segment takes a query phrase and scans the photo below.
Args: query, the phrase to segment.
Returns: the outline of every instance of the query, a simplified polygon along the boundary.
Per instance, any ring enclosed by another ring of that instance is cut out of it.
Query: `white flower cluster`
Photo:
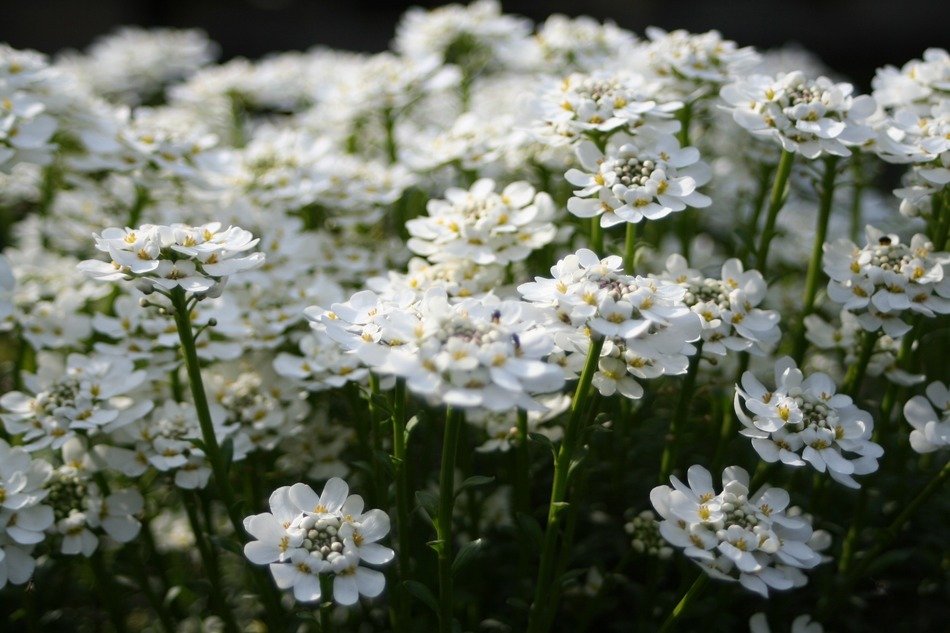
[[[915,451],[923,454],[945,449],[950,446],[950,392],[946,383],[935,381],[928,385],[925,392],[927,397],[918,394],[906,402],[904,408],[904,416],[914,429],[910,434],[910,444]]]
[[[308,309],[308,315],[326,329],[326,335],[356,355],[372,371],[405,379],[407,388],[435,403],[461,408],[484,408],[499,412],[516,407],[527,410],[545,410],[532,396],[559,390],[565,381],[559,366],[545,361],[555,348],[547,323],[551,318],[542,308],[520,301],[499,299],[491,295],[451,303],[443,289],[437,287],[429,290],[420,297],[410,294],[401,296],[402,303],[384,300],[371,291],[358,292],[347,302],[332,305],[329,311],[313,308]]]
[[[721,267],[719,278],[705,277],[700,271],[689,268],[686,260],[680,254],[673,254],[666,259],[666,269],[658,278],[679,284],[688,290],[683,300],[690,309],[702,318],[703,352],[725,357],[728,352],[746,351],[761,357],[772,350],[782,336],[779,328],[780,314],[774,310],[765,310],[757,307],[765,298],[767,286],[761,274],[754,270],[744,271],[741,261],[735,258],[727,260]]]
[[[833,479],[851,488],[861,487],[852,476],[872,473],[878,469],[878,458],[883,455],[882,447],[870,440],[873,430],[873,419],[869,413],[858,408],[849,396],[836,393],[836,385],[827,374],[813,373],[806,379],[790,357],[784,357],[775,363],[775,389],[768,389],[750,372],[744,373],[735,394],[735,411],[744,428],[739,432],[750,439],[754,448],[762,459],[771,464],[778,461],[791,466],[802,466],[807,463],[820,472],[828,472]]]
[[[665,31],[655,27],[647,27],[646,34],[650,40],[646,48],[646,61],[652,73],[661,78],[663,91],[684,102],[691,102],[717,92],[720,86],[745,74],[759,62],[759,56],[752,47],[738,47],[735,42],[723,40],[718,30],[694,35],[684,30]]]
[[[78,354],[69,354],[65,368],[58,371],[48,365],[44,365],[44,371],[36,375],[25,375],[25,385],[30,393],[11,391],[0,397],[1,418],[7,432],[21,437],[27,450],[35,451],[48,447],[58,449],[68,440],[78,434],[93,436],[119,429],[145,416],[153,407],[152,401],[134,396],[134,391],[146,380],[146,371],[135,370],[132,360],[117,356],[85,356]]]
[[[590,141],[581,142],[577,148],[577,156],[586,172],[573,168],[566,172],[565,179],[579,188],[568,202],[568,210],[574,215],[584,218],[600,216],[600,226],[607,227],[625,222],[636,223],[646,220],[656,220],[689,207],[702,208],[711,205],[711,199],[698,191],[697,187],[707,183],[711,177],[710,167],[700,160],[699,150],[692,147],[681,148],[673,135],[664,135],[651,139],[649,135],[641,134],[634,138],[624,135],[614,136],[605,155]]]
[[[110,455],[109,447],[101,445],[89,452],[79,437],[73,437],[61,447],[62,464],[53,470],[45,484],[47,493],[46,502],[53,510],[54,523],[48,530],[61,538],[59,550],[62,554],[90,556],[98,549],[100,538],[97,532],[104,532],[116,542],[125,543],[132,541],[139,533],[141,524],[136,517],[144,508],[144,500],[139,490],[128,488],[104,493],[92,478],[94,473],[109,465],[116,455]]]
[[[915,235],[909,244],[902,243],[897,235],[887,234],[869,225],[866,230],[867,244],[862,248],[845,239],[825,244],[823,264],[825,273],[829,276],[828,297],[850,312],[857,314],[859,323],[866,331],[873,332],[881,329],[891,337],[901,337],[912,328],[906,319],[912,312],[928,317],[950,313],[950,275],[945,274],[950,261],[950,254],[936,250],[935,246],[922,234]]]
[[[430,200],[427,205],[428,216],[411,219],[405,225],[411,236],[407,243],[409,249],[433,262],[458,261],[469,261],[478,265],[501,264],[524,260],[531,252],[551,242],[556,234],[554,220],[554,204],[548,193],[538,192],[527,182],[515,182],[505,187],[500,194],[495,192],[495,182],[490,179],[480,179],[468,190],[453,188],[446,190],[446,200]]]
[[[54,145],[50,142],[57,127],[57,120],[46,113],[47,105],[42,97],[44,85],[50,78],[51,71],[44,57],[37,53],[16,50],[4,44],[0,44],[0,173],[9,172],[16,163],[25,162],[43,165],[51,161]]]
[[[662,484],[650,492],[651,503],[662,518],[659,528],[662,536],[675,547],[684,548],[684,553],[702,567],[705,572],[714,578],[738,582],[747,589],[768,598],[769,589],[785,590],[807,584],[807,579],[800,570],[813,568],[821,562],[821,556],[808,544],[814,533],[807,520],[788,515],[789,494],[781,488],[765,487],[750,495],[748,472],[737,466],[727,467],[722,474],[723,491],[717,493],[714,489],[710,472],[700,465],[689,467],[685,484],[675,477],[671,477],[672,488]]]
[[[634,379],[647,380],[664,375],[684,374],[688,366],[688,356],[696,351],[690,343],[700,339],[702,326],[699,318],[684,302],[686,289],[672,282],[622,274],[622,259],[616,255],[601,259],[589,249],[582,249],[559,261],[551,270],[552,278],[535,277],[535,281],[520,285],[518,290],[526,300],[555,311],[557,319],[550,323],[560,350],[577,358],[587,353],[591,337],[605,338],[601,359],[593,383],[602,395],[609,396],[617,392],[629,398],[642,398],[644,388]]]
[[[292,589],[295,599],[302,602],[313,602],[322,599],[320,575],[332,576],[333,600],[342,605],[353,605],[362,596],[373,598],[381,594],[385,584],[385,577],[380,571],[359,564],[382,565],[392,561],[395,552],[377,542],[390,532],[390,520],[386,513],[376,508],[365,512],[363,499],[358,495],[348,495],[349,488],[341,478],[331,478],[319,496],[304,482],[279,488],[272,493],[269,500],[270,512],[249,516],[244,521],[245,530],[255,539],[244,546],[245,556],[253,563],[261,565],[267,564],[279,589]]]
[[[628,72],[597,71],[590,74],[574,73],[551,86],[541,97],[539,104],[539,124],[536,128],[539,137],[550,143],[559,144],[575,143],[586,137],[598,138],[620,131],[631,133],[644,126],[660,132],[672,133],[679,129],[679,123],[671,117],[683,105],[679,101],[658,102],[652,85],[643,76]]]
[[[264,255],[258,252],[240,256],[259,242],[247,231],[233,226],[221,232],[221,224],[215,222],[195,227],[179,223],[168,226],[146,224],[137,229],[108,228],[96,237],[96,248],[110,255],[112,261],[86,260],[79,264],[79,269],[94,279],[109,281],[124,279],[141,279],[153,290],[169,292],[178,287],[197,296],[215,294],[214,288],[221,288],[225,279],[230,275],[260,266],[264,260]]]
[[[723,87],[720,95],[737,123],[757,136],[774,139],[785,150],[812,160],[822,155],[851,156],[851,148],[861,145],[875,138],[875,132],[866,122],[875,113],[876,105],[870,95],[852,96],[853,87],[846,83],[835,83],[825,77],[810,80],[800,71],[778,74],[775,78],[762,75],[747,76]]]
[[[97,39],[89,48],[85,57],[65,58],[66,67],[76,72],[100,94],[118,102],[133,106],[159,100],[165,87],[182,80],[213,60],[217,55],[217,47],[202,30],[146,29],[124,26],[110,35]]]
[[[54,523],[54,515],[51,507],[42,503],[49,493],[43,486],[51,476],[52,466],[42,459],[33,459],[29,453],[21,447],[12,447],[0,437],[0,589],[8,583],[18,585],[28,582],[35,568],[36,561],[31,554],[35,545],[42,542],[45,537],[44,532]]]

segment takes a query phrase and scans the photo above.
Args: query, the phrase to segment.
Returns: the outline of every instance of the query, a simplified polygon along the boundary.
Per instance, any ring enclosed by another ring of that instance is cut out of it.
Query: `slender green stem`
[[[319,609],[320,615],[320,627],[321,633],[332,633],[333,629],[332,617],[333,605],[333,578],[328,574],[320,574],[321,600]]]
[[[857,153],[851,163],[853,184],[850,212],[850,236],[853,241],[858,241],[861,231],[863,192],[865,187],[862,155]]]
[[[392,424],[393,432],[393,466],[395,482],[396,527],[398,566],[397,604],[394,614],[394,630],[400,632],[409,630],[411,607],[409,594],[405,591],[403,583],[410,578],[410,567],[411,561],[409,539],[410,532],[409,525],[409,492],[406,427],[406,387],[403,379],[398,379],[394,388]]]
[[[594,216],[591,221],[590,249],[599,256],[603,256],[603,229],[600,223],[600,216]]]
[[[202,527],[198,509],[198,493],[183,493],[182,499],[192,531],[210,586],[210,601],[214,609],[222,620],[226,630],[230,633],[236,633],[238,629],[231,610],[227,602],[221,581],[221,577],[213,547],[206,536],[206,529]],[[207,525],[207,530],[211,531],[211,526]]]
[[[703,589],[708,581],[708,575],[704,572],[700,572],[700,574],[693,583],[677,604],[659,629],[659,633],[668,633],[674,630],[677,622],[687,610],[692,602]]]
[[[153,610],[158,617],[163,629],[168,633],[175,633],[176,629],[175,622],[164,601],[161,594],[157,594],[152,586],[150,577],[148,573],[147,567],[139,549],[133,544],[131,548],[135,559],[133,562],[134,572],[137,577],[139,586]]]
[[[228,467],[216,437],[201,373],[190,316],[189,300],[184,290],[177,286],[170,294],[174,310],[174,316],[179,335],[195,409],[201,430],[205,453],[211,465],[215,483],[237,538],[244,541],[244,532],[240,502],[235,496],[228,474]],[[276,590],[259,571],[253,574],[255,584],[271,619],[275,625],[283,621],[283,613]]]
[[[387,159],[390,164],[395,164],[398,159],[398,152],[395,134],[395,114],[391,108],[386,108],[383,113],[385,133],[385,147]]]
[[[454,489],[454,472],[458,441],[463,419],[463,411],[448,406],[446,414],[439,484],[439,505],[436,525],[437,537],[439,596],[440,609],[439,614],[440,633],[452,633],[453,607],[452,557],[453,549],[452,518],[455,498]]]
[[[113,582],[113,575],[108,572],[103,561],[103,555],[101,549],[88,558],[89,563],[94,575],[96,590],[99,595],[100,601],[106,608],[110,620],[116,633],[125,633],[127,629],[125,619],[120,609],[120,601],[114,599],[118,592]]]
[[[812,251],[807,270],[805,290],[799,326],[796,335],[792,357],[800,366],[807,347],[805,320],[813,311],[815,300],[817,295],[822,264],[823,247],[826,239],[828,225],[833,204],[838,157],[834,156],[829,156],[824,159],[824,170],[821,187],[817,221]]]
[[[759,172],[758,185],[752,206],[752,213],[749,220],[747,228],[750,241],[757,232],[759,220],[769,192],[769,185],[773,171],[773,167],[767,163],[761,163],[759,166]],[[745,261],[749,250],[743,243],[743,258]]]
[[[852,364],[848,370],[841,391],[855,398],[860,390],[878,338],[878,331],[870,332],[864,331],[861,344],[860,355],[856,363]]]
[[[561,513],[565,506],[568,478],[571,464],[589,394],[590,386],[598,365],[604,342],[603,338],[591,339],[586,361],[573,397],[570,415],[559,450],[555,459],[551,497],[549,505],[547,524],[543,541],[534,599],[529,616],[528,633],[541,633],[550,619],[547,614],[557,609],[551,598],[554,567],[556,560],[558,535],[562,521]]]
[[[777,217],[787,198],[788,184],[794,159],[793,153],[783,149],[770,193],[766,223],[761,234],[756,254],[757,269],[765,276],[768,255],[770,244],[774,236]]]
[[[174,316],[184,356],[191,391],[202,434],[203,447],[211,465],[216,485],[226,506],[227,512],[237,535],[243,535],[242,521],[228,474],[228,468],[216,436],[205,389],[203,383],[185,291],[180,287],[176,287],[171,293],[174,310]]]
[[[639,224],[628,222],[626,224],[624,262],[624,272],[629,275],[635,274],[635,261]]]
[[[696,346],[696,352],[690,359],[688,369],[682,386],[674,415],[671,420],[660,462],[659,479],[660,484],[667,482],[670,474],[675,456],[675,448],[678,444],[677,434],[683,426],[689,413],[702,353],[702,340]]]

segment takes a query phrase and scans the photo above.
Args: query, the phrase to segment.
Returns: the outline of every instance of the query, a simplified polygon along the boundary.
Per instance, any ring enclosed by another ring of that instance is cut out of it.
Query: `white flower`
[[[813,621],[809,615],[799,615],[792,621],[790,633],[824,633],[824,630],[820,623]],[[759,612],[750,617],[749,624],[750,633],[771,633],[771,631],[765,613]]]
[[[587,16],[569,17],[558,13],[549,17],[540,25],[534,38],[534,43],[539,53],[538,65],[540,70],[551,72],[552,67],[556,71],[568,72],[573,71],[588,72],[614,64],[634,50],[637,39],[634,34],[610,22],[601,23]]]
[[[428,216],[411,219],[405,225],[411,236],[407,244],[410,250],[426,257],[433,262],[468,260],[480,265],[504,264],[525,259],[532,251],[542,247],[555,238],[556,228],[551,222],[554,215],[554,204],[548,193],[537,193],[527,182],[518,182],[507,185],[500,194],[495,192],[495,183],[490,179],[480,179],[468,190],[452,188],[446,191],[446,200],[430,200],[427,205]]]
[[[211,223],[196,227],[180,224],[167,226],[146,224],[137,229],[108,228],[96,237],[96,249],[111,255],[111,263],[94,260],[86,260],[79,264],[79,269],[91,277],[105,281],[141,278],[158,290],[168,292],[177,287],[192,293],[208,293],[230,275],[260,266],[264,260],[263,253],[242,254],[254,247],[258,241],[247,231],[234,226],[222,231],[220,223]]]
[[[583,218],[600,216],[600,224],[605,227],[625,222],[636,223],[646,219],[655,220],[690,207],[701,208],[711,205],[710,199],[696,189],[708,181],[711,175],[708,166],[700,160],[699,151],[692,147],[681,148],[674,136],[666,135],[651,139],[647,134],[632,139],[623,135],[613,140],[605,156],[591,141],[584,141],[577,148],[577,154],[582,166],[589,173],[574,169],[567,171],[564,178],[579,188],[568,202],[568,210],[573,214]]]
[[[590,250],[582,249],[559,261],[551,270],[552,278],[535,277],[535,281],[520,285],[518,290],[526,300],[555,311],[550,325],[559,348],[565,353],[583,357],[587,352],[591,337],[605,337],[599,369],[592,380],[604,396],[619,392],[629,397],[641,397],[643,388],[626,378],[652,379],[659,376],[686,373],[689,355],[696,352],[691,343],[701,337],[701,319],[684,304],[685,289],[671,282],[622,274],[622,258],[615,256],[600,259]]]
[[[853,86],[846,83],[834,83],[823,76],[811,81],[800,71],[779,74],[773,78],[761,75],[745,77],[723,87],[720,94],[736,123],[758,136],[775,139],[786,151],[797,153],[811,160],[824,154],[848,156],[852,153],[849,147],[861,145],[874,137],[874,132],[864,121],[874,113],[876,105],[872,97],[866,96],[852,97]]]
[[[926,397],[917,394],[904,404],[904,414],[906,419],[915,428],[910,434],[910,444],[917,453],[928,453],[943,449],[950,445],[950,391],[945,383],[935,380],[926,387]]]
[[[830,278],[828,285],[828,298],[856,314],[864,330],[872,332],[881,329],[891,337],[899,337],[909,331],[910,326],[905,320],[907,313],[913,312],[928,317],[950,313],[950,275],[945,275],[945,269],[950,263],[950,254],[936,251],[934,245],[922,234],[915,235],[909,244],[903,244],[896,235],[887,235],[868,225],[867,230],[867,245],[861,249],[847,239],[824,244],[823,270]]]
[[[320,574],[333,575],[333,600],[342,605],[354,605],[360,596],[377,597],[384,589],[385,579],[382,573],[359,564],[381,565],[392,561],[395,552],[377,542],[388,534],[390,526],[388,515],[380,510],[363,511],[363,499],[357,495],[348,495],[348,487],[342,479],[332,477],[318,496],[307,484],[299,483],[279,488],[270,497],[271,512],[250,516],[244,520],[245,529],[256,539],[245,545],[244,554],[254,564],[268,564],[278,588],[293,589],[294,597],[301,602],[318,601],[321,597]]]
[[[681,255],[673,254],[666,259],[666,271],[658,277],[676,283],[688,290],[683,300],[690,309],[701,317],[703,328],[702,336],[704,353],[725,356],[728,351],[746,351],[758,355],[763,355],[777,344],[781,336],[779,326],[780,316],[777,311],[756,308],[765,298],[767,287],[761,274],[754,270],[744,271],[739,259],[729,259],[722,265],[719,279],[703,276],[699,271],[688,268],[688,263]]]
[[[790,357],[784,357],[775,363],[775,389],[767,389],[749,371],[742,375],[742,386],[736,386],[735,411],[744,428],[739,432],[750,439],[760,457],[770,463],[778,461],[791,466],[802,466],[807,462],[820,472],[828,472],[833,479],[851,488],[860,487],[852,475],[868,474],[877,470],[879,458],[884,449],[870,440],[873,429],[873,419],[869,413],[857,408],[850,397],[836,393],[836,385],[826,374],[814,373],[806,379]],[[843,453],[853,453],[856,457],[845,457]]]
[[[910,60],[899,69],[889,65],[878,69],[872,82],[874,98],[881,107],[889,109],[910,106],[926,110],[938,100],[946,97],[947,86],[950,85],[950,55],[945,49],[930,48],[924,51],[923,58]]]
[[[9,433],[21,435],[27,450],[34,451],[50,446],[57,449],[78,432],[91,435],[113,431],[140,419],[152,409],[152,401],[143,398],[133,399],[129,394],[142,384],[146,377],[145,371],[135,370],[132,361],[122,357],[100,356],[89,357],[72,353],[67,359],[67,367],[61,371],[41,364],[38,375],[26,375],[25,384],[34,395],[16,391],[9,392],[0,397],[0,408],[5,411],[0,417]]]
[[[12,447],[4,440],[0,438],[0,589],[8,582],[21,585],[30,579],[36,562],[31,555],[33,547],[44,540],[44,532],[54,523],[53,508],[43,503],[49,493],[44,487],[52,472],[52,467],[45,460],[33,459],[22,447]]]
[[[695,465],[688,469],[689,486],[672,476],[673,489],[664,485],[654,488],[650,494],[652,504],[663,520],[659,526],[661,535],[675,547],[684,548],[684,553],[698,564],[712,577],[730,581],[737,580],[747,589],[768,598],[769,589],[786,590],[795,587],[799,569],[810,569],[821,562],[821,557],[807,545],[813,533],[810,523],[786,514],[790,496],[784,489],[765,487],[751,496],[748,489],[749,481],[747,472],[735,465],[723,471],[723,491],[718,493],[713,488],[710,473],[703,467]]]

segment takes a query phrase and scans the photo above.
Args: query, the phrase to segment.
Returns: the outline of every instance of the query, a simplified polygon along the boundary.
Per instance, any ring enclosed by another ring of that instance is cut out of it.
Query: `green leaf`
[[[429,607],[434,613],[438,614],[439,610],[439,605],[432,591],[425,585],[420,582],[411,580],[403,581],[403,585],[408,592]]]
[[[533,442],[541,445],[545,447],[550,451],[552,455],[556,456],[556,450],[554,445],[551,440],[547,436],[540,433],[529,433],[529,440]]]
[[[496,479],[492,476],[486,476],[474,475],[465,479],[457,489],[455,494],[458,496],[466,489],[479,487],[487,485],[491,483]]]
[[[484,539],[479,538],[462,546],[456,555],[452,565],[452,575],[456,575],[476,558],[484,547],[485,544]]]
[[[411,434],[419,425],[421,421],[420,415],[415,415],[406,422],[405,428],[405,432],[404,436],[407,443],[409,438]]]
[[[418,506],[423,509],[430,518],[437,516],[438,511],[439,499],[437,494],[429,491],[421,490],[416,492],[415,496]]]
[[[427,542],[426,545],[433,549],[437,554],[441,555],[444,549],[445,545],[445,541],[442,539],[436,539]]]

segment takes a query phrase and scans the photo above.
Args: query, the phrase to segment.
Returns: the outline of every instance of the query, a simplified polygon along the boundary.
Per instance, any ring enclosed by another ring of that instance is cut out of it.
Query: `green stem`
[[[807,346],[805,319],[813,312],[815,300],[817,295],[822,264],[823,247],[826,239],[828,225],[833,204],[838,157],[834,156],[827,156],[824,161],[824,171],[822,179],[817,221],[813,246],[806,274],[806,283],[800,322],[794,343],[794,347],[792,356],[797,365],[801,365]]]
[[[603,257],[603,229],[600,223],[600,216],[594,216],[591,221],[590,249],[600,257]]]
[[[120,601],[116,600],[117,590],[113,583],[113,574],[108,572],[103,562],[101,549],[96,551],[88,560],[94,575],[96,590],[99,595],[100,603],[105,605],[110,620],[116,633],[125,633],[127,629],[125,620],[120,610]]]
[[[328,574],[320,574],[321,600],[319,609],[320,615],[320,625],[321,633],[332,633],[333,629],[332,619],[331,619],[333,608],[333,578]]]
[[[783,150],[778,165],[769,198],[768,211],[766,222],[760,237],[760,241],[756,252],[757,262],[756,268],[765,276],[769,247],[774,236],[776,222],[779,212],[784,205],[787,197],[788,183],[794,159],[794,153]]]
[[[530,490],[530,456],[528,422],[528,415],[526,411],[519,409],[517,413],[518,440],[515,449],[516,464],[515,485],[515,500],[516,512],[527,514],[531,513]]]
[[[674,416],[671,420],[660,462],[659,481],[661,485],[668,481],[675,455],[675,448],[678,443],[677,434],[684,424],[689,413],[701,358],[703,343],[701,339],[696,346],[696,352],[690,359],[688,369],[679,396]]]
[[[847,394],[854,398],[858,395],[874,350],[878,336],[878,332],[869,332],[865,331],[863,334],[859,358],[856,363],[852,364],[848,370],[842,388],[842,392]]]
[[[626,225],[625,241],[624,264],[624,272],[629,275],[635,274],[635,259],[639,224],[628,222]]]
[[[383,113],[385,133],[385,147],[387,159],[390,164],[395,164],[398,160],[398,153],[395,135],[395,117],[392,108],[386,108]]]
[[[687,610],[690,604],[703,589],[708,581],[708,575],[702,571],[681,599],[659,629],[659,633],[668,633],[674,630],[677,622]]]
[[[199,553],[210,585],[210,601],[223,622],[225,629],[231,633],[235,633],[239,630],[225,596],[221,581],[221,577],[213,547],[206,537],[206,531],[202,526],[198,510],[198,493],[183,493],[182,499]],[[206,530],[210,533],[211,527],[209,523]]]
[[[566,505],[565,501],[570,468],[585,409],[589,396],[589,391],[593,376],[597,369],[604,342],[603,338],[591,339],[586,361],[573,397],[570,415],[559,450],[555,458],[551,497],[548,512],[548,518],[542,548],[534,599],[529,616],[528,633],[541,633],[550,619],[547,615],[556,610],[556,604],[553,604],[552,595],[553,574],[556,561],[558,534],[560,530],[561,514]]]
[[[769,190],[769,183],[771,179],[773,169],[772,166],[766,163],[759,164],[759,174],[758,185],[752,207],[752,214],[749,221],[747,229],[750,241],[757,232],[759,220],[767,198]],[[744,261],[748,253],[749,247],[743,246],[744,252]]]
[[[171,293],[174,310],[174,316],[184,357],[196,414],[198,418],[201,430],[204,450],[210,462],[216,485],[226,506],[226,510],[237,535],[243,535],[243,524],[228,474],[228,468],[217,440],[201,373],[185,291],[180,287],[175,287]]]
[[[454,472],[458,441],[464,413],[460,410],[448,406],[446,414],[439,484],[439,505],[436,525],[438,544],[439,618],[439,633],[452,633],[453,608],[452,555],[453,546],[452,523],[455,494],[454,489]]]
[[[852,168],[853,187],[850,211],[850,235],[853,242],[859,239],[861,231],[862,209],[862,202],[864,186],[864,175],[862,167],[862,156],[857,154],[851,164]]]
[[[393,466],[395,482],[396,526],[398,564],[397,607],[394,613],[394,630],[398,632],[409,630],[411,611],[410,599],[402,584],[410,578],[409,511],[409,486],[407,465],[406,410],[406,388],[404,379],[398,379],[394,390],[392,423],[393,431]]]
[[[216,437],[204,386],[192,328],[186,293],[181,287],[175,287],[170,294],[174,310],[174,316],[184,357],[196,414],[200,425],[205,453],[211,465],[215,483],[237,538],[243,542],[244,532],[240,502],[235,495],[228,476],[228,465],[225,461]],[[264,577],[262,571],[254,571],[254,582],[272,621],[276,625],[283,621],[283,613],[276,590]]]

